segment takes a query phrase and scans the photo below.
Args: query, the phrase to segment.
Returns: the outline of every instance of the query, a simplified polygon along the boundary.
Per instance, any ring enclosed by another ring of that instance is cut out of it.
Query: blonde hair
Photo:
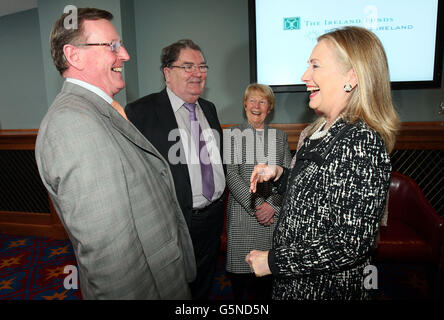
[[[248,97],[254,93],[258,93],[266,98],[269,104],[269,109],[271,112],[274,108],[275,98],[273,91],[268,85],[254,83],[249,85],[248,86],[245,90],[243,98],[243,105],[245,108]]]
[[[392,101],[390,82],[388,66],[386,55],[383,47],[380,41],[375,34],[368,30],[360,27],[352,26],[334,30],[319,37],[318,41],[325,40],[329,41],[337,50],[336,52],[340,62],[346,70],[353,69],[357,78],[357,85],[353,90],[349,101],[342,114],[346,122],[352,123],[359,119],[363,121],[370,127],[379,133],[385,144],[388,152],[392,152],[395,142],[400,123],[398,115],[394,108]],[[321,121],[320,119],[313,124],[313,128],[318,127]]]

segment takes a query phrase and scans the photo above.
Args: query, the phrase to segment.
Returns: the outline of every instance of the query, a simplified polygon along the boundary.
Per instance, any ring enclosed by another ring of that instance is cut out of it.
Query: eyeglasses
[[[94,43],[78,44],[75,46],[109,46],[111,51],[111,52],[115,52],[117,53],[123,44],[123,42],[121,41],[113,41],[109,43]]]
[[[199,65],[197,66],[193,64],[186,64],[182,66],[171,66],[168,68],[180,68],[184,70],[189,73],[194,72],[197,70],[202,73],[206,73],[208,71],[209,67],[206,65]]]
[[[269,102],[266,100],[262,100],[264,99],[258,100],[251,98],[249,98],[247,101],[247,103],[255,104],[258,103],[262,106],[267,104]]]

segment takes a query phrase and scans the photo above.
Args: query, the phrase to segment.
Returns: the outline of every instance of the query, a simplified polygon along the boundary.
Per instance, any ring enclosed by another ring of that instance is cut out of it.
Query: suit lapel
[[[213,113],[213,108],[206,102],[202,99],[198,99],[199,103],[208,122],[210,126],[210,128],[217,131],[219,135],[220,149],[219,148],[220,154],[220,156],[223,162],[223,152],[222,154],[223,146],[223,133],[218,119],[216,110],[214,108],[214,112]],[[224,164],[223,168],[226,175],[226,167]]]
[[[216,130],[219,131],[220,131],[220,127],[218,124],[217,118],[215,116],[211,111],[209,106],[207,106],[205,102],[201,99],[198,99],[199,103],[204,114],[211,128]]]
[[[160,92],[159,97],[159,103],[154,106],[156,110],[157,119],[161,124],[163,128],[162,132],[166,133],[165,141],[167,141],[168,149],[176,143],[173,141],[168,141],[167,137],[170,132],[178,128],[178,125],[173,111],[172,106],[165,88],[164,90]]]
[[[159,93],[158,99],[159,99],[157,104],[153,105],[153,108],[155,108],[155,115],[159,124],[163,128],[159,131],[163,133],[161,144],[165,146],[162,152],[166,158],[168,156],[168,152],[175,144],[180,143],[181,145],[181,150],[185,151],[181,140],[177,141],[169,141],[168,138],[169,133],[173,130],[178,130],[178,125],[173,110],[172,106],[167,93],[166,88]],[[180,162],[176,165],[176,169],[180,167],[181,174],[188,183],[189,185],[190,181],[188,167],[186,163],[180,163]]]
[[[104,117],[108,118],[112,126],[134,144],[162,159],[163,158],[156,148],[141,134],[133,124],[126,120],[109,104],[105,100],[94,93],[76,84],[65,82],[62,89],[63,92],[83,97],[93,104],[98,113]]]
[[[159,151],[149,142],[131,122],[127,121],[121,116],[117,112],[110,117],[109,116],[112,126],[129,140],[144,150],[153,154],[159,158],[163,159],[163,158]]]

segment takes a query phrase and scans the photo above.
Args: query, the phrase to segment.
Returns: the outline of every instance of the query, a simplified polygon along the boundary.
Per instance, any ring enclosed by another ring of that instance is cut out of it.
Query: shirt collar
[[[66,78],[66,81],[80,86],[96,94],[102,98],[108,103],[110,104],[112,103],[114,99],[112,98],[99,88],[91,84],[81,80],[72,78]]]
[[[180,98],[168,87],[166,87],[166,90],[172,106],[173,112],[175,113],[182,107],[185,102],[185,101]],[[197,102],[196,100],[196,105],[199,106],[198,100]]]

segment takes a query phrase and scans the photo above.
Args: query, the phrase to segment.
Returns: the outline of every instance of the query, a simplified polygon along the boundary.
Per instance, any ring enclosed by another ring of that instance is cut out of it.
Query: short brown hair
[[[195,50],[200,51],[203,57],[203,53],[200,47],[190,39],[182,39],[162,49],[161,56],[161,72],[165,67],[169,67],[178,60],[180,53],[182,49],[191,49]]]
[[[54,24],[50,34],[50,49],[52,58],[57,69],[61,75],[68,69],[68,67],[63,50],[64,45],[69,44],[75,44],[76,41],[80,40],[83,34],[83,22],[86,20],[96,20],[105,19],[109,21],[112,20],[113,16],[110,12],[104,10],[93,8],[77,8],[77,24],[78,28],[66,29],[64,25],[65,18],[71,13],[65,13],[60,16]]]

